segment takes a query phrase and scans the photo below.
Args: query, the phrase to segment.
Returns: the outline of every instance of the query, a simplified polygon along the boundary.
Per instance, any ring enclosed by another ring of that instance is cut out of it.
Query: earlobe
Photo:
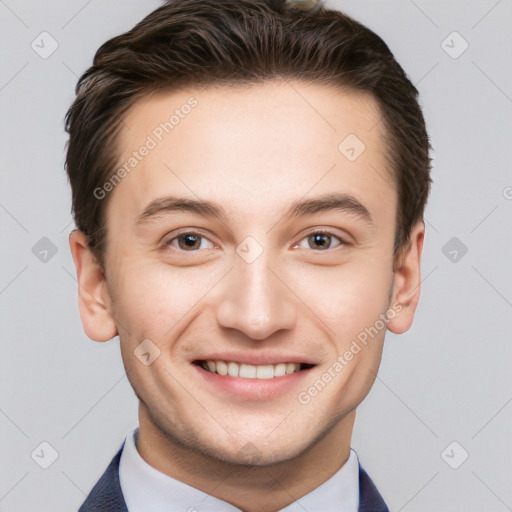
[[[390,331],[397,334],[401,334],[405,332],[411,327],[413,320],[415,311],[419,300],[421,288],[421,277],[420,266],[425,230],[424,222],[420,221],[413,228],[409,241],[409,245],[399,259],[394,271],[393,280],[393,291],[390,304],[400,304],[401,308],[399,313],[393,318],[388,320],[387,327]]]
[[[69,243],[76,270],[78,285],[78,302],[80,315],[84,330],[88,337],[95,341],[101,342],[110,340],[117,335],[117,328],[109,310],[110,299],[103,271],[89,247],[87,241],[87,236],[81,231],[76,229],[69,235]]]

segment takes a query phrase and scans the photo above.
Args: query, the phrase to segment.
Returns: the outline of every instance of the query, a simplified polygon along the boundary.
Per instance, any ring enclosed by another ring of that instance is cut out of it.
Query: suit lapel
[[[359,502],[358,512],[389,512],[389,510],[374,484],[363,468],[359,464],[359,496],[360,504]]]

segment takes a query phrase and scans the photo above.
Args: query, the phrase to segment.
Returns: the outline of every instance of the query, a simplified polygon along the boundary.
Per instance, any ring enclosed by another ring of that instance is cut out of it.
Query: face
[[[120,164],[127,170],[109,194],[107,210],[107,246],[101,296],[106,306],[103,317],[82,311],[82,318],[95,339],[101,339],[109,321],[120,335],[122,355],[128,377],[141,403],[141,417],[159,432],[190,449],[230,463],[243,462],[247,442],[257,447],[259,464],[288,460],[301,454],[349,416],[369,391],[379,367],[387,319],[402,316],[407,323],[413,315],[407,303],[397,306],[397,291],[408,277],[393,271],[393,248],[398,197],[386,161],[377,105],[371,97],[316,85],[295,82],[184,91],[177,93],[160,92],[137,102],[124,119],[126,127],[119,136]]]

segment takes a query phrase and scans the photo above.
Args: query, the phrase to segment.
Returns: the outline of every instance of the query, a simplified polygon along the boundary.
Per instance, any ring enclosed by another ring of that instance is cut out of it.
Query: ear
[[[88,337],[95,341],[101,342],[110,340],[117,335],[117,328],[109,310],[110,298],[103,270],[88,245],[87,236],[81,231],[76,229],[69,235],[69,244],[76,269],[78,285],[78,302],[81,319],[84,330]]]
[[[409,244],[398,258],[393,275],[393,286],[391,298],[391,304],[400,304],[402,308],[396,316],[388,320],[387,329],[396,334],[401,334],[407,331],[411,327],[413,320],[415,311],[419,300],[421,288],[421,279],[420,266],[425,230],[425,224],[421,221],[414,226],[409,239]]]

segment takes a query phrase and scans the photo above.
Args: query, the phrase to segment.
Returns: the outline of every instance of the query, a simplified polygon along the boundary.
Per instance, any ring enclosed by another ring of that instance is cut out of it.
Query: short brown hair
[[[114,174],[118,160],[116,141],[123,115],[140,97],[158,89],[176,90],[196,86],[250,84],[276,79],[293,79],[369,93],[376,99],[381,113],[389,167],[398,195],[398,206],[395,242],[395,254],[406,247],[413,225],[422,219],[430,188],[430,145],[422,112],[418,102],[418,92],[381,38],[363,25],[339,11],[323,7],[307,14],[288,9],[282,0],[167,0],[165,4],[151,13],[131,30],[104,43],[97,52],[92,65],[80,78],[76,87],[76,98],[66,114],[67,147],[66,168],[72,190],[72,210],[77,228],[87,235],[90,248],[102,265],[106,241],[105,212],[107,200],[98,199],[94,192]]]

